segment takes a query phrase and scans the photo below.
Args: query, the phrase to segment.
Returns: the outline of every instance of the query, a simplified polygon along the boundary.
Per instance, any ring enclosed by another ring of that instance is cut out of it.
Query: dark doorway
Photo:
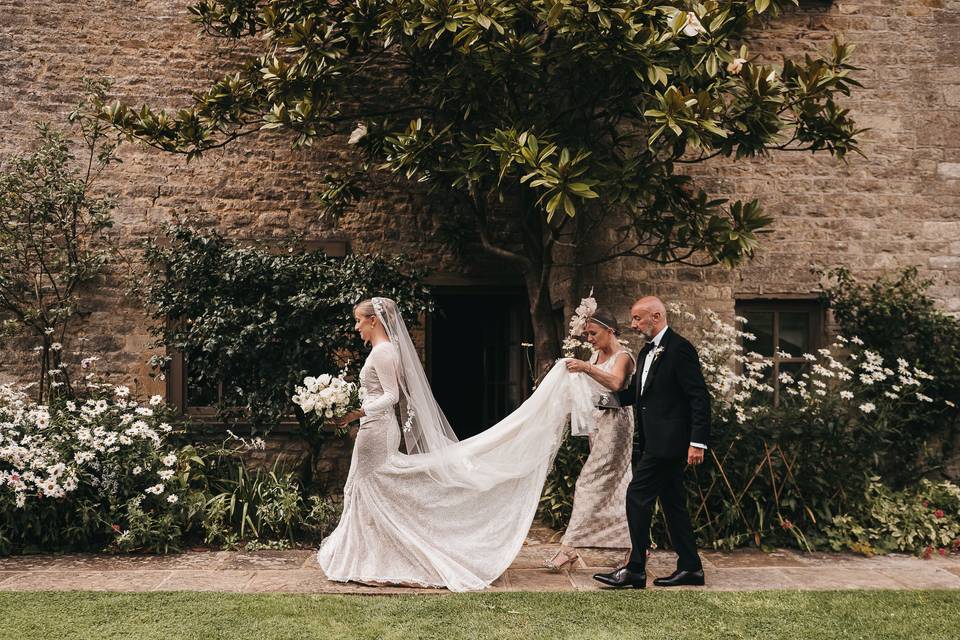
[[[522,289],[483,290],[471,287],[434,288],[434,293],[438,308],[430,319],[428,331],[428,353],[431,384],[437,399],[458,437],[462,440],[485,430],[514,410],[528,396],[530,385],[529,367],[523,343],[530,342],[531,331],[526,292]]]

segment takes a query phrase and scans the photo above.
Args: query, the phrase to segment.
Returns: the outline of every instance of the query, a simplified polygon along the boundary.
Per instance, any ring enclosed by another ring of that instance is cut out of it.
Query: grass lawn
[[[755,638],[767,640],[814,640],[835,638],[953,640],[960,638],[960,591],[751,592],[725,593],[648,591],[644,592],[566,593],[518,593],[421,596],[240,595],[232,594],[172,593],[140,594],[74,592],[0,593],[0,636],[3,640],[114,639],[141,640],[218,639],[395,639],[400,640],[477,638],[482,639],[613,639],[617,640]]]

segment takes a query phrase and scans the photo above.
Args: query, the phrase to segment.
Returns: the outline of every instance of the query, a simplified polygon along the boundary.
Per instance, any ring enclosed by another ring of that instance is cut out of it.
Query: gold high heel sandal
[[[580,554],[575,550],[568,552],[562,549],[560,549],[553,557],[543,562],[543,565],[550,570],[558,572],[571,565],[580,558]]]

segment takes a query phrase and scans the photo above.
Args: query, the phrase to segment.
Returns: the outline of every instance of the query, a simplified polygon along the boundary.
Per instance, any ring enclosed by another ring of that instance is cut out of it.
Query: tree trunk
[[[560,347],[561,343],[554,320],[553,306],[550,297],[550,266],[542,266],[539,270],[527,273],[525,277],[530,307],[530,313],[534,336],[535,364],[534,378],[538,382],[547,373],[561,354]]]

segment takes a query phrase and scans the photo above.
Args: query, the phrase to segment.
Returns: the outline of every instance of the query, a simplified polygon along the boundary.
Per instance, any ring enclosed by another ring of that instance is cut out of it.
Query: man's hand
[[[695,466],[701,464],[704,460],[705,450],[699,447],[689,446],[688,449],[688,465]]]

